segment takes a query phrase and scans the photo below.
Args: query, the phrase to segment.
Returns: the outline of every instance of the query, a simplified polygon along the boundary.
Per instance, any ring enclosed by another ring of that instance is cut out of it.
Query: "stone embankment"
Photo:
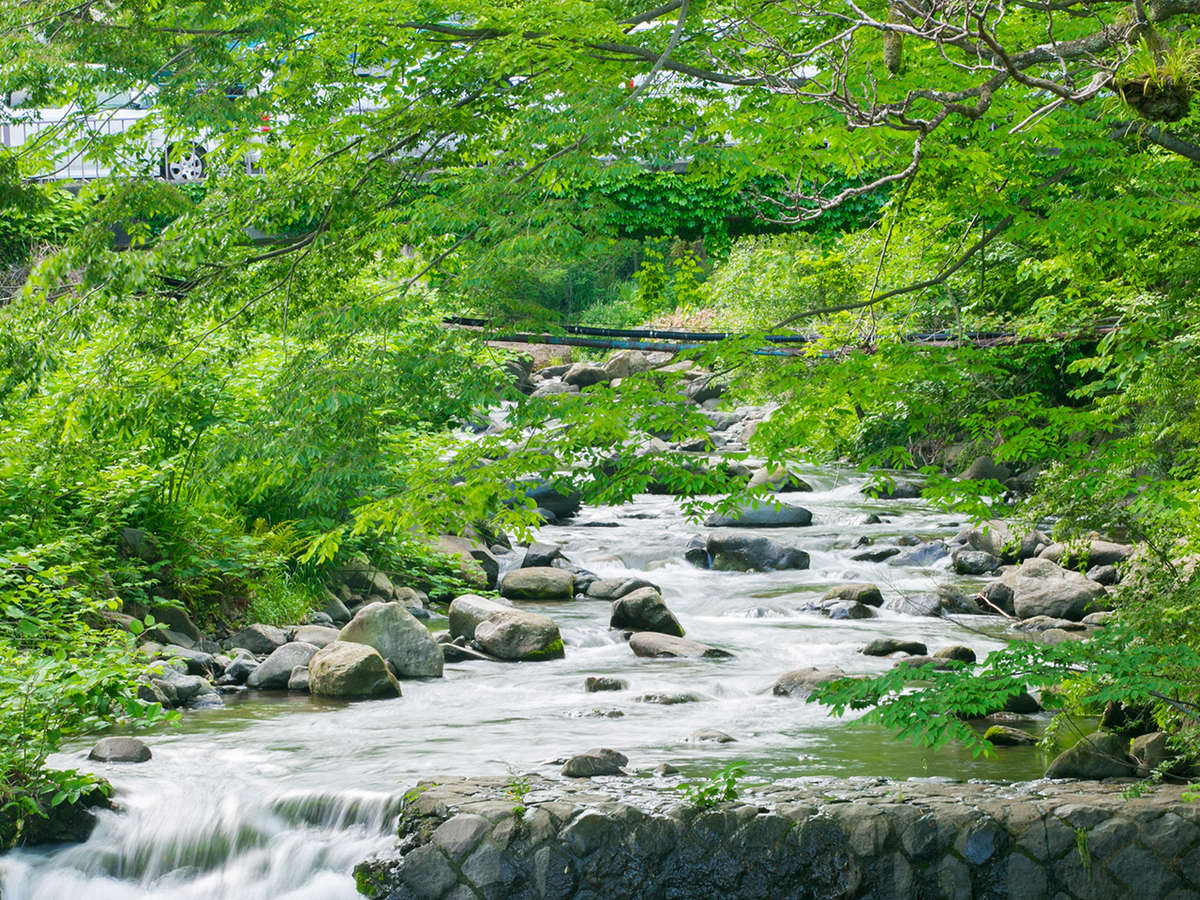
[[[815,898],[1020,898],[1185,900],[1200,897],[1200,805],[1183,801],[1181,788],[1164,786],[1126,800],[1123,785],[1098,782],[1034,782],[1021,785],[961,784],[861,779],[809,781],[800,786],[775,786],[704,810],[681,800],[677,784],[661,777],[559,780],[520,778],[433,779],[406,794],[396,850],[356,867],[358,890],[374,900],[422,898],[689,898]]]

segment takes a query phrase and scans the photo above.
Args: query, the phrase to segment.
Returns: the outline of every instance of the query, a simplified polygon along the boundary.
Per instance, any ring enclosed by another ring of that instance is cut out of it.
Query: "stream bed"
[[[1006,642],[1006,625],[996,616],[916,617],[882,609],[874,619],[832,620],[802,609],[836,584],[873,581],[887,598],[929,594],[948,578],[972,585],[947,571],[948,558],[927,569],[853,561],[854,543],[864,535],[884,546],[905,535],[949,538],[961,523],[917,500],[869,500],[862,495],[863,475],[816,468],[801,473],[815,490],[785,498],[813,510],[811,527],[754,530],[804,550],[812,557],[808,569],[754,574],[700,570],[682,560],[688,537],[706,530],[686,520],[671,497],[643,496],[620,508],[586,508],[566,525],[544,528],[538,540],[559,544],[570,560],[603,576],[636,575],[656,583],[690,638],[732,651],[733,659],[640,659],[608,627],[609,603],[590,601],[528,604],[559,622],[567,652],[564,660],[520,664],[448,663],[442,680],[403,681],[403,698],[348,703],[279,692],[224,695],[224,708],[184,712],[182,723],[143,736],[154,758],[137,766],[88,763],[83,743],[52,759],[51,764],[97,771],[113,783],[119,811],[102,813],[91,839],[79,845],[14,852],[0,858],[0,894],[6,900],[166,900],[333,900],[357,897],[350,872],[354,864],[391,844],[398,796],[420,776],[558,772],[554,761],[592,747],[610,747],[625,754],[636,771],[669,761],[686,776],[706,775],[733,759],[746,761],[749,782],[812,776],[873,776],[1021,781],[1040,777],[1047,761],[1035,748],[1000,748],[992,758],[975,759],[957,747],[931,752],[896,741],[879,727],[830,719],[818,705],[771,694],[777,677],[794,668],[840,666],[850,674],[885,671],[895,663],[859,653],[875,636],[924,641],[930,650],[965,643],[981,658]],[[614,675],[630,682],[625,692],[586,693],[583,682],[588,675]],[[692,741],[690,734],[701,728],[718,729],[736,740],[725,744]],[[649,694],[697,694],[697,701],[667,705],[639,700]],[[865,525],[872,512],[884,521]]]

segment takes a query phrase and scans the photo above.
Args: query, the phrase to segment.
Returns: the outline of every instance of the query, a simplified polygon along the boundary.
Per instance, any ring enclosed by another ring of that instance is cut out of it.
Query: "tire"
[[[185,143],[183,144],[172,144],[165,149],[160,170],[162,178],[171,183],[189,183],[203,180],[207,176],[206,149],[197,143]]]

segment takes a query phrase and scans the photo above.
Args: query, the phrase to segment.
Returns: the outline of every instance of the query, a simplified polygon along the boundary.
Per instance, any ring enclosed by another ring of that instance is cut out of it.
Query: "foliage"
[[[709,809],[721,803],[735,800],[739,797],[738,783],[745,773],[746,763],[734,760],[706,779],[683,784],[679,789],[687,801],[700,809]]]

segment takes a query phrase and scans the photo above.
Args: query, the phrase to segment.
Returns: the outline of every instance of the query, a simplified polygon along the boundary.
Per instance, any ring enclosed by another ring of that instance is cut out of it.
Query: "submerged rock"
[[[889,638],[880,638],[871,641],[862,651],[864,655],[880,657],[888,656],[894,653],[899,652],[914,656],[923,656],[927,654],[927,647],[924,643],[917,641],[905,641]]]
[[[697,658],[731,658],[733,654],[724,650],[700,643],[673,636],[651,632],[640,632],[633,635],[628,643],[636,656],[650,658],[670,658],[674,657]]]
[[[713,569],[732,571],[758,571],[807,569],[811,560],[804,550],[788,547],[768,537],[752,537],[729,532],[710,532],[705,546]]]
[[[773,685],[772,692],[775,696],[791,697],[801,699],[806,699],[818,685],[846,677],[846,673],[838,667],[820,668],[809,667],[792,670],[782,675]]]
[[[883,604],[883,599],[880,589],[873,583],[852,583],[833,587],[826,592],[822,598],[822,602],[835,601],[843,601],[856,602],[871,606],[878,607]]]

